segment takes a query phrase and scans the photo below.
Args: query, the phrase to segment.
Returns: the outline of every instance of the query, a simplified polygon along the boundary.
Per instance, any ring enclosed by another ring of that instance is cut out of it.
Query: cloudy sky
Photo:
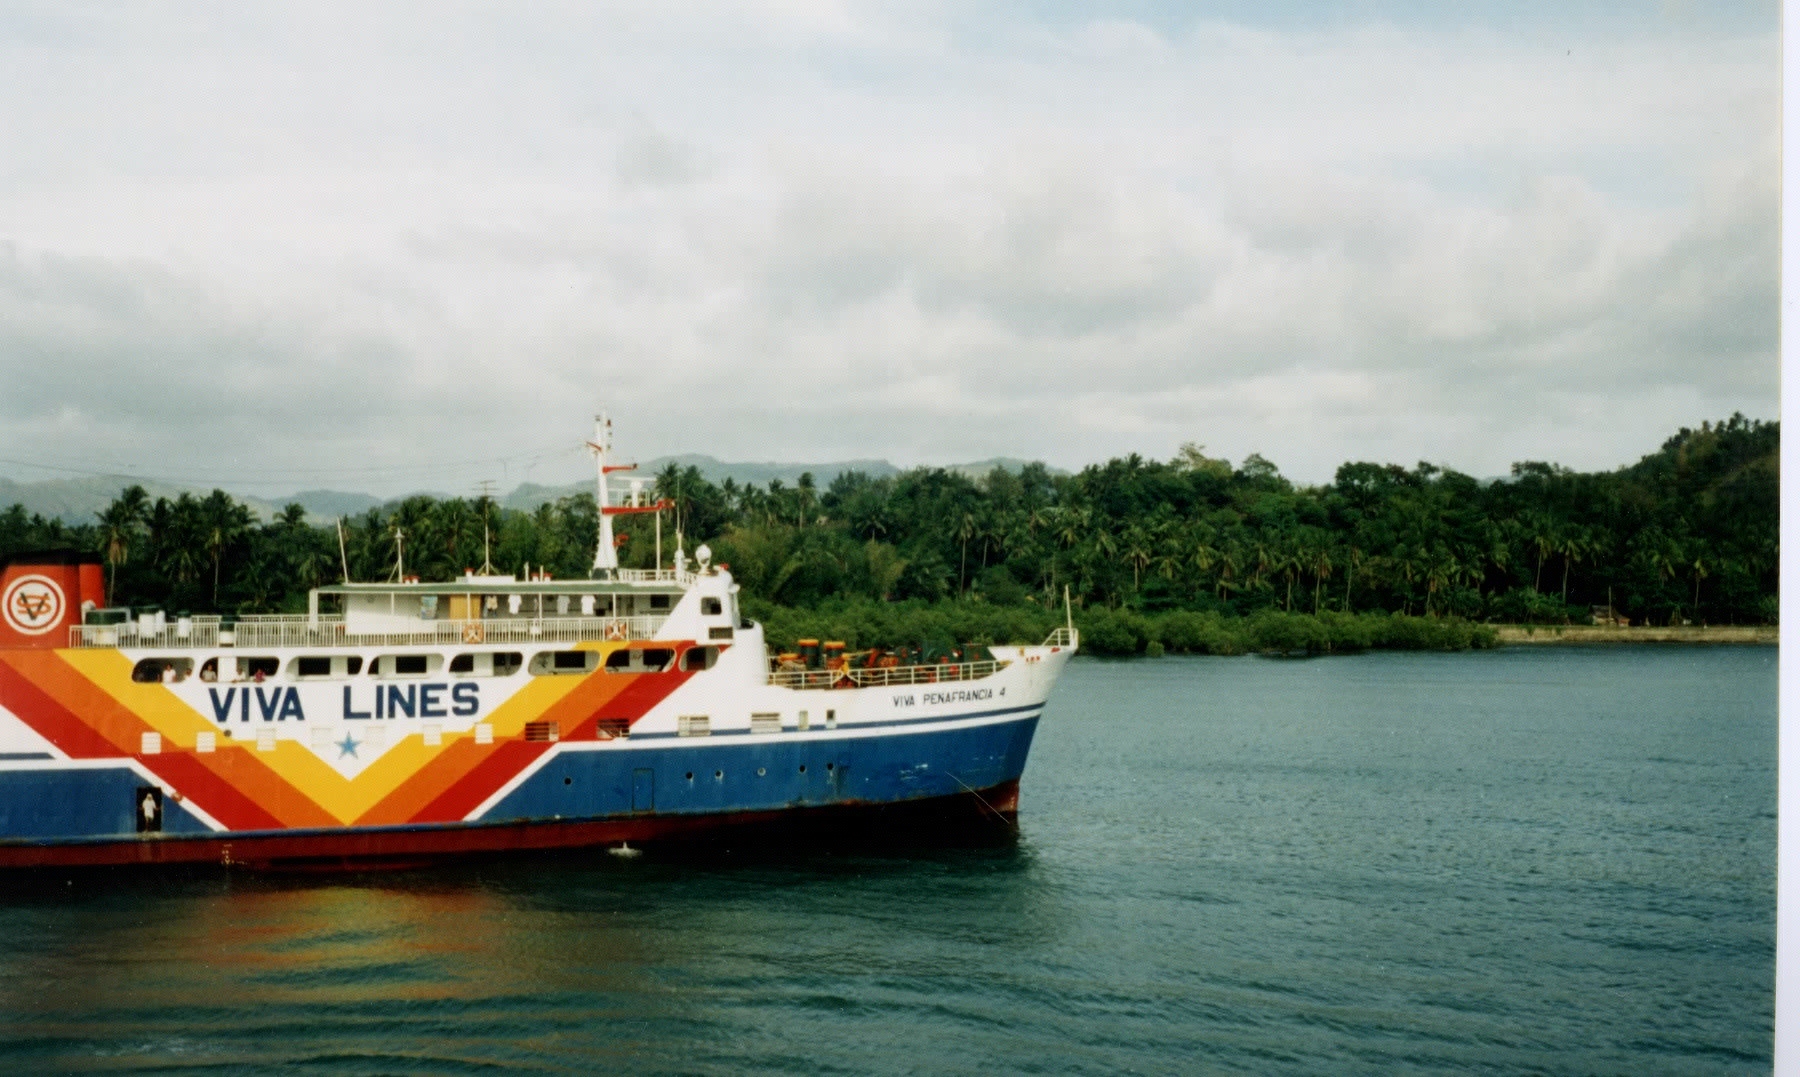
[[[1165,459],[1190,440],[1236,462],[1258,451],[1298,482],[1325,482],[1342,461],[1431,462],[1488,477],[1525,458],[1599,470],[1634,461],[1679,427],[1731,414],[1777,418],[1780,11],[1774,2],[1346,3],[913,3],[801,0],[731,3],[146,4],[6,1],[0,22],[0,474],[19,480],[120,473],[271,495],[318,487],[392,493],[579,479],[594,411],[611,411],[621,448],[644,457],[694,451],[736,461],[884,457],[901,466],[1017,455],[1072,469],[1130,451]]]

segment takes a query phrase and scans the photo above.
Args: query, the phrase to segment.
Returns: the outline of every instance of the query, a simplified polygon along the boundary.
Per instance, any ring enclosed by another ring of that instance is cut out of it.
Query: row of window
[[[628,673],[695,672],[713,668],[721,650],[713,646],[695,646],[678,653],[674,647],[633,647],[615,649],[601,662],[600,652],[592,650],[536,651],[527,663],[521,651],[464,652],[452,655],[446,665],[443,654],[381,654],[366,661],[367,677],[385,679],[425,678],[443,673],[455,677],[504,677],[516,674],[524,666],[531,675],[584,675],[598,669],[617,674]],[[209,658],[199,665],[198,677],[205,682],[258,682],[279,676],[282,664],[277,657],[244,655]],[[287,678],[300,681],[343,679],[364,674],[365,661],[362,655],[298,656],[287,661]],[[142,659],[133,667],[132,680],[144,683],[180,683],[196,673],[193,659],[184,657]]]

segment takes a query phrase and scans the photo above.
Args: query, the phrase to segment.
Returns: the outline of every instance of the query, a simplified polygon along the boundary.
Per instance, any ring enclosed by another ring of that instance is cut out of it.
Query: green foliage
[[[1779,425],[1736,417],[1678,433],[1634,466],[1587,475],[1535,460],[1515,464],[1510,478],[1488,484],[1440,467],[1346,462],[1325,487],[1294,487],[1269,460],[1253,455],[1236,468],[1190,442],[1166,464],[1133,455],[1055,477],[1039,463],[974,479],[932,467],[877,479],[861,473],[761,487],[710,483],[692,466],[655,475],[655,495],[673,502],[662,522],[662,562],[671,558],[678,530],[690,552],[704,540],[732,570],[775,641],[810,636],[860,643],[1040,639],[1059,623],[1066,588],[1092,652],[1135,655],[1157,645],[1175,653],[1332,653],[1376,647],[1482,646],[1484,621],[1556,624],[1586,621],[1593,606],[1642,622],[1773,622],[1778,617]],[[343,521],[342,548],[334,522],[307,521],[296,505],[261,523],[223,492],[153,501],[130,486],[92,524],[68,525],[11,508],[0,512],[0,553],[67,545],[101,553],[115,603],[197,611],[243,612],[303,609],[306,589],[332,579],[391,579],[403,555],[407,574],[443,579],[483,564],[485,531],[495,570],[583,577],[592,561],[598,521],[593,496],[570,496],[523,513],[488,502],[413,496]],[[622,564],[644,568],[656,561],[657,519],[634,515],[617,520]]]

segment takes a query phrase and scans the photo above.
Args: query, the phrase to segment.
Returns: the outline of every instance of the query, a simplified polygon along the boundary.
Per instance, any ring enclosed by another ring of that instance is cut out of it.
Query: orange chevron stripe
[[[74,757],[136,757],[228,828],[319,827],[409,823],[460,809],[459,819],[513,777],[542,747],[523,754],[513,748],[528,721],[555,720],[567,737],[592,736],[595,718],[602,715],[636,721],[693,674],[618,674],[597,672],[584,677],[541,677],[523,684],[484,719],[494,729],[493,745],[475,745],[472,732],[445,736],[442,746],[426,747],[422,733],[406,735],[354,778],[345,778],[304,744],[284,739],[270,753],[221,737],[215,753],[192,753],[197,735],[219,727],[160,683],[141,684],[130,680],[131,660],[117,650],[94,650],[0,652],[0,699],[43,736]],[[158,731],[171,755],[140,756],[141,733]],[[576,647],[607,654],[623,645],[588,643]]]
[[[30,713],[14,712],[53,742],[81,741],[80,758],[132,757],[158,774],[174,766],[166,756],[141,754],[141,733],[159,731],[175,746],[192,747],[191,731],[181,746],[182,713],[190,717],[186,727],[206,723],[159,685],[137,685],[129,680],[130,662],[117,652],[13,651],[0,658],[43,695],[43,702]],[[250,745],[222,741],[214,754],[184,756],[196,761],[178,790],[223,824],[235,828],[332,825],[333,819],[271,769]],[[105,669],[108,665],[134,692],[126,693],[177,719],[174,730],[155,729],[132,706],[96,684],[82,667]],[[254,800],[241,791],[256,790]]]
[[[447,752],[421,769],[356,821],[369,825],[416,821],[429,805],[464,782],[493,754],[493,748],[477,749],[470,738],[458,738],[466,742],[466,750]],[[525,721],[554,720],[564,729],[574,729],[579,716],[590,714],[624,693],[634,681],[649,677],[668,679],[671,675],[596,673],[574,680],[562,697],[538,709],[522,706],[519,714],[495,715],[496,746],[500,745],[504,723],[507,735],[516,736]],[[477,804],[511,777],[507,774],[475,798]],[[635,719],[647,711],[647,706],[617,716]],[[479,790],[484,778],[477,778],[470,790],[459,790],[465,795]],[[674,687],[672,682],[659,698]]]

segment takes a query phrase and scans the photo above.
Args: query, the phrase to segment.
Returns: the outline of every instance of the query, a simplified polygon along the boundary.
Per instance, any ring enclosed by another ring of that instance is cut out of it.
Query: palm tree
[[[1434,616],[1432,608],[1432,597],[1449,586],[1462,575],[1462,567],[1452,552],[1446,547],[1439,545],[1433,549],[1425,563],[1424,569],[1427,588],[1425,611],[1428,616]]]
[[[1215,561],[1218,567],[1218,573],[1215,580],[1219,601],[1226,602],[1227,591],[1238,590],[1237,575],[1244,562],[1244,555],[1240,546],[1234,541],[1228,540],[1218,549]]]
[[[1556,550],[1564,559],[1562,583],[1562,600],[1565,606],[1568,600],[1568,580],[1571,563],[1580,562],[1591,549],[1591,536],[1585,528],[1571,526],[1562,530],[1557,537]]]
[[[1403,597],[1403,613],[1410,614],[1410,600],[1412,596],[1412,585],[1426,570],[1425,556],[1423,549],[1400,546],[1390,555],[1389,562],[1395,572],[1407,585]]]
[[[1710,574],[1709,567],[1703,559],[1697,543],[1690,556],[1684,556],[1685,567],[1690,571],[1694,587],[1692,608],[1693,612],[1693,619],[1697,622],[1701,620],[1699,610],[1699,598],[1700,582]]]
[[[1344,613],[1349,613],[1351,609],[1351,599],[1352,585],[1357,569],[1363,565],[1365,555],[1358,546],[1350,545],[1345,552],[1343,561],[1346,571],[1346,583],[1343,607]]]
[[[817,500],[815,481],[811,472],[804,472],[799,476],[794,494],[795,498],[799,526],[805,527]]]
[[[1321,610],[1324,581],[1330,577],[1333,567],[1331,556],[1331,548],[1322,535],[1314,540],[1307,552],[1308,566],[1315,576],[1315,590],[1314,615],[1318,614]]]
[[[978,533],[978,525],[972,513],[965,510],[960,516],[955,533],[961,544],[961,563],[959,569],[959,594],[966,593],[966,559],[968,543]]]
[[[1142,573],[1154,556],[1150,535],[1140,525],[1133,523],[1126,528],[1123,536],[1124,558],[1133,568],[1133,588],[1134,592],[1140,589]]]
[[[127,561],[131,547],[137,538],[146,520],[148,508],[148,495],[142,486],[135,484],[126,488],[99,516],[101,531],[100,539],[109,569],[107,604],[111,606],[116,589],[116,577],[118,565]]]
[[[226,552],[242,539],[249,529],[252,519],[249,510],[221,490],[215,489],[200,503],[203,543],[213,563],[213,582],[212,601],[214,609],[218,608],[221,567]]]
[[[1541,574],[1544,563],[1548,556],[1556,551],[1558,546],[1558,532],[1553,520],[1543,513],[1532,513],[1526,519],[1524,525],[1528,539],[1537,552],[1537,561],[1533,590],[1541,593]]]

